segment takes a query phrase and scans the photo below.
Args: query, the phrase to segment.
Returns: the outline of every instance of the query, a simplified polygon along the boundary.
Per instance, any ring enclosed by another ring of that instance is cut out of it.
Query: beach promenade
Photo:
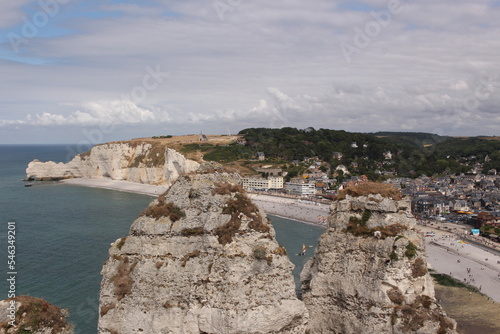
[[[477,287],[480,291],[488,296],[496,302],[500,302],[500,256],[498,252],[471,244],[466,241],[458,235],[454,233],[437,229],[427,226],[418,225],[416,228],[424,233],[431,231],[435,232],[435,237],[425,237],[428,263],[435,272],[449,275],[459,280],[464,283]]]

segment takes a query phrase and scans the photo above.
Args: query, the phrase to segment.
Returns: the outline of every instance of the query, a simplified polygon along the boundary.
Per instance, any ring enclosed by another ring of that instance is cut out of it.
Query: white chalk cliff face
[[[434,298],[434,286],[426,267],[425,244],[421,236],[414,230],[415,220],[411,214],[409,200],[396,201],[378,194],[356,197],[347,195],[346,199],[333,203],[329,221],[329,228],[321,237],[315,254],[306,265],[301,275],[303,298],[310,315],[308,327],[311,333],[447,333],[455,333],[456,323],[446,316]]]
[[[182,176],[172,185],[168,192],[154,201],[132,225],[128,236],[118,240],[111,245],[108,259],[103,267],[100,300],[99,333],[301,333],[305,333],[308,314],[303,303],[297,299],[292,271],[293,266],[286,255],[286,251],[276,242],[274,230],[263,212],[258,209],[243,192],[239,186],[240,178],[237,174],[214,173]]]
[[[78,155],[68,163],[43,162],[36,160],[29,163],[26,173],[26,180],[56,180],[72,178],[110,178],[114,180],[125,180],[133,182],[156,185],[169,185],[177,179],[179,175],[197,170],[199,166],[197,162],[187,159],[181,154],[160,144],[141,142],[123,142],[121,143],[110,143],[98,145],[92,148],[90,152]]]

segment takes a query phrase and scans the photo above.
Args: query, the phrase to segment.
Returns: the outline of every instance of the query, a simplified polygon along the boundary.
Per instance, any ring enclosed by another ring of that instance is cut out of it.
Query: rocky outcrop
[[[415,220],[410,211],[410,200],[396,200],[377,194],[368,194],[354,197],[347,194],[345,199],[334,202],[329,219],[329,228],[321,237],[315,254],[306,265],[301,275],[303,298],[310,315],[308,330],[313,333],[454,333],[456,325],[454,321],[446,316],[435,300],[433,282],[427,271],[425,252],[425,245],[420,235],[414,231]]]
[[[210,174],[195,174],[180,177],[166,193],[153,202],[131,226],[130,235],[114,242],[109,251],[109,258],[103,266],[100,301],[99,333],[304,333],[308,313],[301,301],[297,299],[292,271],[293,267],[286,254],[286,250],[277,243],[274,230],[265,215],[251,202],[238,185],[240,178],[237,174],[219,173],[211,167],[201,169]]]
[[[11,299],[0,301],[0,334],[28,333],[39,334],[74,334],[73,325],[67,323],[66,319],[70,313],[66,310],[55,306],[42,299],[26,296],[19,296]]]
[[[67,163],[43,162],[36,160],[30,162],[26,171],[26,180],[58,180],[72,178],[107,178],[156,185],[169,185],[177,179],[179,175],[196,170],[200,166],[197,162],[187,159],[180,153],[161,144],[145,142],[132,142],[98,144],[88,152],[77,156]]]

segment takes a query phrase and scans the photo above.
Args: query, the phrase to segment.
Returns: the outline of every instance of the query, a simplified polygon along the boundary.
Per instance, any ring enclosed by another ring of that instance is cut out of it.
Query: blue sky
[[[450,135],[499,135],[500,123],[500,7],[498,1],[390,0],[343,1],[317,0],[307,2],[296,0],[273,2],[258,0],[169,1],[163,0],[133,1],[19,0],[0,4],[0,143],[92,143],[165,134],[236,132],[246,127],[280,127],[284,126],[326,128],[365,132],[378,131],[422,131]]]

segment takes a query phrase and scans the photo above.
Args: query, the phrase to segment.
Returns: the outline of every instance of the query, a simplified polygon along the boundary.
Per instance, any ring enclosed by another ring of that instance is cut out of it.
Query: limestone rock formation
[[[447,317],[435,300],[433,282],[427,271],[425,252],[425,244],[421,236],[414,230],[415,220],[410,211],[410,201],[406,199],[392,198],[378,194],[357,194],[356,197],[347,194],[345,199],[334,202],[329,219],[329,228],[321,237],[315,254],[306,265],[301,275],[303,298],[310,315],[308,327],[311,333],[451,333],[455,333],[456,323]]]
[[[235,174],[213,172],[212,168],[202,168],[207,174],[198,173],[180,177],[166,193],[153,202],[131,226],[130,235],[114,242],[109,251],[109,258],[103,266],[100,301],[99,333],[197,333],[304,333],[308,314],[302,302],[297,299],[292,271],[293,266],[286,255],[286,250],[275,241],[275,232],[264,214],[246,196],[238,185],[240,177]]]
[[[26,171],[26,180],[56,180],[72,178],[108,178],[155,185],[170,185],[180,174],[192,172],[199,167],[199,163],[187,159],[180,153],[161,144],[145,142],[119,142],[96,145],[89,152],[77,155],[74,159],[67,163],[43,162],[36,160],[30,162]]]
[[[50,304],[44,300],[27,296],[18,296],[12,299],[0,301],[0,334],[28,333],[39,334],[74,334],[73,325],[67,323],[66,318],[70,315],[68,311]]]

